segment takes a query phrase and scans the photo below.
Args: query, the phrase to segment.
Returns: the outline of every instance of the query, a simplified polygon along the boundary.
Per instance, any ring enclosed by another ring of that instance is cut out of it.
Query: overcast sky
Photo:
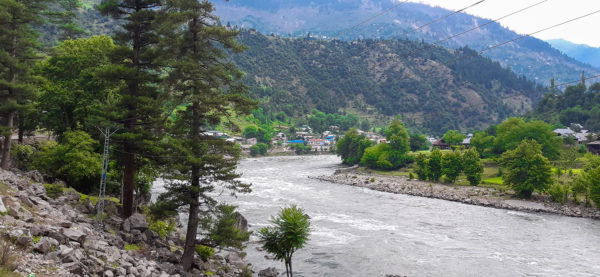
[[[600,9],[600,0],[549,0],[544,3],[532,8],[499,21],[502,25],[522,34],[528,34],[564,21],[593,12]],[[600,47],[600,12],[579,20],[533,35],[536,37],[545,40],[549,39],[562,38],[575,43],[581,44],[585,44],[596,47]],[[465,11],[467,13],[490,19],[495,19],[533,4],[543,1],[544,0],[486,0],[486,1]],[[452,10],[457,10],[478,2],[478,0],[412,0],[414,1],[445,8]]]

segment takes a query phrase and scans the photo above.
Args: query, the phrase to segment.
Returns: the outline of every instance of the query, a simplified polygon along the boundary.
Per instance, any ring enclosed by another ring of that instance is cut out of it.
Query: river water
[[[311,216],[312,229],[310,241],[293,256],[294,276],[382,276],[389,274],[412,276],[600,276],[600,221],[547,214],[534,214],[475,206],[442,200],[387,193],[321,181],[308,177],[329,174],[341,167],[337,156],[295,156],[283,157],[249,158],[241,161],[238,169],[243,175],[242,180],[253,184],[253,193],[236,197],[220,196],[221,200],[239,206],[239,210],[248,220],[252,231],[267,225],[270,217],[278,214],[280,207],[294,204],[304,209]],[[282,262],[265,259],[266,252],[258,252],[257,238],[253,235],[246,249],[247,259],[257,271],[272,265],[284,273],[285,268]]]

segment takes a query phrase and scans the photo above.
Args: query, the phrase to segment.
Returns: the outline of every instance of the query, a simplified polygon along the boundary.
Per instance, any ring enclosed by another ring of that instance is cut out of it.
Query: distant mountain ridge
[[[587,63],[595,67],[600,69],[600,47],[593,47],[588,45],[582,44],[578,44],[562,39],[555,39],[551,40],[547,40],[547,42],[557,49],[569,56],[574,58],[582,62]]]
[[[216,8],[216,13],[224,24],[228,23],[246,28],[254,28],[266,34],[275,33],[284,36],[306,36],[309,32],[316,37],[329,37],[395,5],[399,1],[385,0],[320,0],[304,1],[282,0],[257,0],[255,1],[213,1]],[[600,74],[600,70],[565,55],[544,41],[529,36],[516,42],[485,52],[484,55],[500,62],[502,66],[509,67],[518,74],[547,85],[552,77],[558,83],[577,80],[583,70],[588,75]],[[404,34],[419,26],[452,12],[446,9],[415,3],[407,3],[376,19],[343,34],[339,38],[349,40],[360,38],[402,38]],[[461,13],[452,16],[440,22],[428,26],[417,32],[410,33],[407,38],[429,42],[435,42],[487,22],[485,19]],[[443,45],[454,49],[465,46],[478,50],[521,36],[497,23],[493,23],[444,43]]]
[[[367,39],[352,41],[315,40],[307,38],[292,38],[266,35],[250,30],[242,30],[238,38],[240,42],[248,46],[248,50],[232,56],[233,60],[246,74],[244,80],[249,87],[253,97],[261,100],[261,107],[270,112],[277,113],[283,111],[289,116],[297,117],[307,115],[313,107],[328,113],[352,113],[377,125],[386,125],[390,118],[401,114],[408,126],[432,134],[439,135],[449,129],[471,130],[485,128],[491,124],[500,122],[510,116],[521,115],[528,111],[541,99],[545,89],[533,82],[516,75],[511,71],[467,48],[450,51],[446,48],[430,47],[422,43],[409,40],[381,40]],[[406,54],[422,48],[426,49],[413,55]],[[465,59],[457,59],[465,55],[473,55]]]

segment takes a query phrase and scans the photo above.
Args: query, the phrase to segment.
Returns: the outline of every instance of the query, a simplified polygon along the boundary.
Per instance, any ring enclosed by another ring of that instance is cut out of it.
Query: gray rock
[[[73,202],[77,202],[81,197],[81,195],[75,191],[73,190],[67,190],[63,195],[67,201]]]
[[[112,271],[111,270],[107,270],[103,273],[104,275],[104,277],[113,277],[114,275]]]
[[[23,230],[19,229],[14,229],[9,232],[9,237],[13,239],[16,239],[24,235],[26,233]]]
[[[2,213],[3,214],[8,212],[8,211],[2,200],[2,197],[0,197],[0,213]]]
[[[129,220],[124,220],[121,226],[121,227],[124,232],[129,233],[131,230],[131,224]]]
[[[248,222],[246,218],[238,212],[235,213],[236,217],[236,222],[235,227],[244,232],[248,232]]]
[[[32,170],[34,171],[29,171],[24,173],[23,175],[27,177],[28,177],[34,181],[38,183],[44,183],[44,179],[42,174],[38,171],[36,170]]]
[[[33,241],[33,239],[29,236],[22,236],[18,238],[17,239],[17,243],[22,246],[28,247]]]
[[[28,185],[25,190],[31,195],[35,196],[44,197],[46,196],[46,190],[44,186],[40,183],[34,183],[32,184],[28,184]]]
[[[71,228],[73,223],[68,221],[61,221],[59,225],[64,228]]]
[[[50,229],[45,225],[33,225],[30,229],[32,235],[37,236],[47,236],[50,231]]]
[[[128,224],[129,229],[136,229],[141,231],[142,232],[148,229],[148,224],[146,220],[146,216],[142,214],[137,213],[135,214],[134,214],[130,217],[124,220],[123,225]],[[123,230],[127,232],[127,230],[125,230],[125,226],[123,226]]]
[[[19,200],[24,204],[30,207],[32,207],[34,205],[30,199],[29,198],[27,194],[23,192],[22,191],[19,195]]]
[[[39,242],[34,245],[34,250],[44,254],[48,253],[54,246],[55,249],[59,245],[58,241],[52,238],[48,237],[43,237],[41,238],[40,238]]]
[[[260,271],[259,270],[258,276],[261,277],[276,277],[280,274],[279,273],[276,268],[272,267],[271,267],[264,269]]]
[[[247,263],[243,261],[239,255],[237,253],[231,252],[225,258],[228,263],[238,268],[243,268],[247,266]]]
[[[148,229],[144,231],[144,235],[145,235],[147,240],[153,240],[157,238],[158,238],[158,234],[155,232],[149,229]]]
[[[86,234],[85,234],[82,232],[81,231],[70,228],[63,228],[62,230],[62,234],[72,241],[75,241],[81,244],[84,244],[86,238]]]

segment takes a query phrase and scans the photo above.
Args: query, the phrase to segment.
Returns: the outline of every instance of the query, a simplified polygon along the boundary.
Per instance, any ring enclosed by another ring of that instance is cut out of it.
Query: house
[[[433,143],[433,148],[439,148],[441,150],[446,150],[451,148],[449,144],[444,141],[446,140],[442,139],[439,139]]]
[[[600,139],[595,141],[587,143],[587,150],[591,153],[596,155],[600,155]]]
[[[309,144],[313,147],[320,147],[325,145],[325,140],[323,139],[309,139]]]
[[[327,145],[335,144],[335,140],[336,136],[334,135],[330,135],[326,136],[324,140]]]
[[[557,134],[557,136],[564,137],[571,137],[575,135],[575,132],[569,128],[564,129],[558,128],[560,129],[555,129],[553,132]]]
[[[465,147],[465,149],[468,149],[470,145],[471,138],[473,137],[473,134],[469,134],[468,133],[467,138],[463,139],[463,142],[462,140],[461,145]]]
[[[286,140],[286,134],[281,132],[279,133],[278,133],[276,137],[277,137],[278,140]]]

